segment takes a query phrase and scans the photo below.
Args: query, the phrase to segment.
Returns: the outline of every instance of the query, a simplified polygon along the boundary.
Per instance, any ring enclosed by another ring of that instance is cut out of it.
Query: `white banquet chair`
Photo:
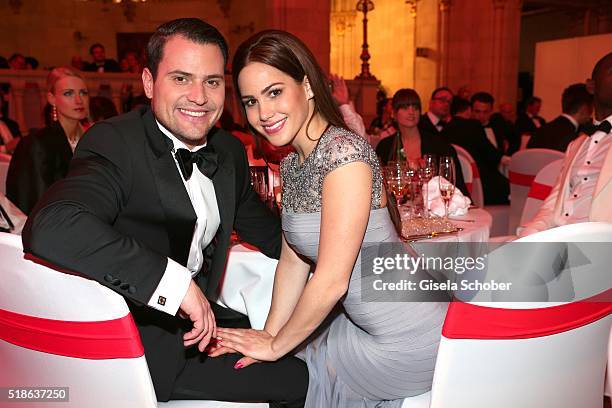
[[[517,225],[522,225],[534,218],[541,206],[552,190],[559,175],[563,163],[562,159],[551,162],[543,167],[537,174],[532,183],[526,198],[519,224]]]
[[[214,401],[172,401],[158,405],[138,332],[124,299],[118,294],[94,281],[70,272],[57,269],[36,258],[24,256],[20,236],[0,232],[0,274],[2,281],[0,288],[0,359],[2,366],[0,373],[0,387],[37,387],[46,386],[69,387],[69,403],[54,402],[53,407],[96,408],[154,408],[158,406],[189,408],[264,408],[269,404],[245,403],[229,403]],[[41,402],[24,403],[19,407],[39,407]]]
[[[527,149],[516,152],[512,157],[509,167],[510,195],[510,210],[508,226],[508,234],[514,234],[519,223],[524,206],[532,183],[538,172],[549,163],[563,158],[564,154],[556,150],[548,149]]]
[[[435,369],[432,392],[404,401],[402,408],[512,408],[516,407],[527,408],[554,407],[558,408],[601,407],[602,403],[609,336],[612,319],[612,302],[584,302],[549,303],[535,302],[451,302],[445,321]],[[612,242],[612,223],[584,223],[564,226],[525,237],[518,242]],[[595,288],[608,300],[612,297],[612,288]],[[580,281],[579,271],[572,276]]]

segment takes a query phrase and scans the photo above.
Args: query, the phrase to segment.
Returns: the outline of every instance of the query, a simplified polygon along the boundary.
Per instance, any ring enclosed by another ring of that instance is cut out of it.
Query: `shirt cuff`
[[[148,303],[148,306],[171,315],[176,315],[180,305],[186,293],[192,277],[188,269],[168,257],[166,269],[163,276]]]

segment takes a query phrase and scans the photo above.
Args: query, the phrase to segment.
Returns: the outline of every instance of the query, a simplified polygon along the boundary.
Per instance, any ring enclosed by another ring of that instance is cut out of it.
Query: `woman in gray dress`
[[[348,130],[331,96],[325,76],[307,47],[293,35],[279,31],[266,31],[255,35],[240,46],[233,60],[234,82],[251,128],[276,146],[291,144],[296,151],[285,158],[281,166],[283,184],[282,205],[283,246],[275,277],[272,304],[264,330],[218,329],[218,348],[210,353],[216,356],[230,349],[245,355],[235,366],[240,369],[258,361],[273,361],[291,352],[314,333],[340,301],[343,309],[307,345],[302,354],[308,365],[310,375],[306,407],[400,407],[403,398],[424,393],[431,387],[436,354],[446,309],[446,303],[365,301],[375,296],[368,289],[375,276],[360,269],[370,261],[362,248],[383,242],[395,243],[399,241],[388,213],[380,166],[375,153],[364,139]],[[313,276],[308,280],[311,265],[317,265]]]

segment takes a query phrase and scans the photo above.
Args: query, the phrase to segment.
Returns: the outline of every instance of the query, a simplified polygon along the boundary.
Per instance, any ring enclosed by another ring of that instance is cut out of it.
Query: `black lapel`
[[[151,148],[148,158],[157,187],[160,202],[166,217],[165,222],[168,236],[172,259],[183,265],[187,264],[193,234],[197,217],[173,158],[171,142],[160,130],[151,111],[147,110],[143,115],[146,136]]]
[[[219,163],[218,168],[212,178],[218,207],[220,215],[220,225],[218,233],[224,232],[228,234],[232,232],[233,226],[234,210],[236,197],[235,196],[235,164],[232,155],[214,138],[224,138],[224,133],[214,128],[209,134],[209,141],[214,147],[219,156]]]

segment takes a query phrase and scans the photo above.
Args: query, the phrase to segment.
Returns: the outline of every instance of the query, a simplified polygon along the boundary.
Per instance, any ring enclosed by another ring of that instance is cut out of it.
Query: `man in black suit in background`
[[[442,134],[450,143],[460,146],[467,150],[475,161],[479,171],[483,190],[485,205],[508,204],[509,186],[508,179],[499,172],[499,165],[509,163],[509,157],[505,156],[488,141],[483,127],[479,121],[471,118],[470,103],[462,99],[456,98],[453,102],[451,110],[453,118],[445,128]]]
[[[546,122],[539,114],[541,107],[542,101],[539,97],[531,96],[526,102],[525,111],[520,113],[517,118],[516,126],[519,136],[522,136],[523,134],[532,135],[534,131],[543,126]]]
[[[446,87],[441,87],[433,90],[429,104],[429,111],[422,115],[418,125],[419,129],[431,134],[441,134],[444,127],[451,119],[450,108],[453,98],[452,91]]]
[[[516,114],[514,105],[507,102],[499,104],[499,111],[491,115],[490,122],[492,127],[500,129],[505,137],[507,146],[504,153],[509,156],[510,156],[520,149],[520,136],[517,131],[515,126],[516,118]]]
[[[562,92],[562,114],[552,121],[547,123],[534,132],[527,145],[528,148],[541,148],[552,149],[565,152],[569,143],[577,137],[581,126],[590,123],[593,111],[593,96],[589,93],[585,84],[581,83],[571,85]]]
[[[33,210],[23,233],[24,249],[59,266],[81,273],[125,296],[141,336],[157,397],[161,401],[172,399],[197,399],[288,402],[288,406],[302,407],[307,387],[307,370],[303,362],[292,356],[273,363],[254,364],[238,373],[234,365],[241,356],[232,353],[214,359],[201,353],[216,335],[216,319],[224,326],[245,326],[244,316],[208,301],[216,299],[224,270],[232,230],[270,257],[278,257],[281,245],[279,220],[263,205],[250,185],[249,169],[244,148],[239,140],[214,126],[223,111],[225,95],[224,70],[228,55],[226,41],[215,28],[198,19],[188,18],[165,23],[152,35],[147,47],[148,66],[142,74],[144,90],[152,105],[94,125],[79,143],[67,177],[51,187]],[[192,323],[177,316],[177,312]]]
[[[105,55],[105,49],[103,45],[99,43],[96,43],[90,46],[90,55],[92,56],[93,62],[86,64],[83,70],[91,72],[121,72],[118,62],[112,59],[107,59]]]

